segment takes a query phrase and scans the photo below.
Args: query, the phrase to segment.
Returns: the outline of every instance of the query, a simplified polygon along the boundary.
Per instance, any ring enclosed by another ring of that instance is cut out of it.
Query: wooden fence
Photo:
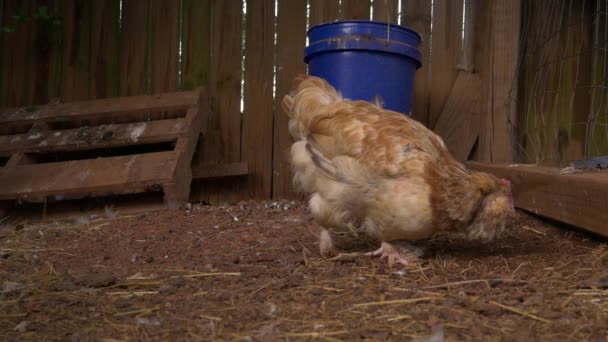
[[[608,0],[580,1],[558,0],[525,1],[524,6],[520,83],[522,99],[519,106],[519,143],[518,149],[522,159],[532,162],[563,165],[574,159],[608,155],[608,23]]]
[[[286,117],[276,105],[288,90],[295,75],[306,71],[303,55],[306,42],[306,30],[313,25],[338,19],[374,19],[407,25],[422,34],[423,66],[416,73],[413,110],[415,118],[431,128],[437,127],[448,142],[466,158],[497,162],[512,161],[516,144],[513,137],[517,98],[517,74],[522,0],[494,1],[466,0],[437,0],[94,0],[0,0],[0,25],[5,32],[0,33],[0,108],[45,103],[57,98],[65,101],[188,90],[201,85],[207,87],[212,108],[194,161],[199,165],[247,161],[250,172],[246,179],[230,178],[194,183],[192,197],[214,203],[245,198],[296,198],[291,187],[291,174],[286,157],[291,141],[288,135]],[[26,17],[33,12],[37,18]],[[449,111],[446,107],[463,109]]]

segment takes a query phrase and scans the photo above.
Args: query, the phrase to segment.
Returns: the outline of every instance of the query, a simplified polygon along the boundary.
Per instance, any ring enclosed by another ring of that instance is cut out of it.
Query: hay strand
[[[511,312],[530,318],[544,323],[551,323],[551,321],[532,314],[523,311],[515,308],[498,303],[494,301],[490,301],[489,303]]]

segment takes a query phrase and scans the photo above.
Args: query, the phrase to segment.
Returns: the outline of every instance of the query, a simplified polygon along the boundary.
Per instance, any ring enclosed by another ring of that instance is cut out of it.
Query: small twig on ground
[[[169,278],[192,278],[203,277],[224,276],[241,276],[241,272],[226,272],[224,273],[197,273],[193,274],[179,275],[172,276]]]
[[[543,232],[537,230],[528,226],[524,225],[522,225],[521,228],[523,228],[523,229],[531,231],[539,235],[541,235],[546,236],[547,234]]]
[[[221,321],[223,320],[219,317],[210,316],[202,314],[199,314],[200,317],[205,319],[217,321]]]
[[[265,288],[272,284],[272,281],[269,281],[269,282],[265,284],[257,289],[253,291],[243,298],[246,299],[252,297],[254,295]]]
[[[326,332],[319,332],[299,333],[286,333],[282,334],[282,336],[287,337],[315,337],[319,338],[320,337],[337,335],[349,333],[349,331],[345,330],[340,330],[342,331]]]
[[[515,308],[498,303],[494,301],[490,301],[489,303],[504,309],[523,316],[534,319],[541,322],[546,323],[551,323],[551,321],[537,316],[520,310]]]
[[[141,296],[146,295],[157,294],[160,292],[156,291],[118,291],[114,292],[108,292],[105,294],[110,295],[128,295]]]
[[[440,299],[440,297],[423,297],[419,298],[407,299],[397,300],[381,301],[364,303],[354,304],[353,307],[375,306],[383,305],[402,304],[407,304],[421,302],[426,301],[430,301]]]
[[[158,305],[156,306],[151,308],[136,310],[119,313],[114,314],[115,317],[125,316],[134,314],[141,315],[139,314],[144,314],[159,310],[160,308],[160,306]]]
[[[508,283],[525,284],[528,282],[523,280],[507,279],[477,279],[475,280],[471,280],[451,282],[443,284],[435,285],[431,286],[423,287],[423,289],[432,289],[449,287],[469,284],[480,283],[487,283],[491,282],[498,283],[496,282],[503,283]]]

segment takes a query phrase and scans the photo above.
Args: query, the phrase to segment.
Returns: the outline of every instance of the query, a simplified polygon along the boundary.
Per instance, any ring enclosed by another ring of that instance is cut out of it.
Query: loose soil
[[[457,234],[444,235],[416,244],[425,248],[422,265],[414,269],[388,268],[386,261],[364,256],[347,262],[321,259],[317,243],[318,228],[301,202],[242,202],[232,206],[193,205],[189,210],[163,211],[124,217],[108,210],[104,217],[83,217],[67,222],[38,223],[6,220],[0,226],[0,337],[4,340],[124,341],[128,340],[333,341],[608,341],[608,248],[605,240],[519,213],[499,240],[486,245],[470,242]],[[378,246],[376,242],[350,244],[349,250],[369,251]]]

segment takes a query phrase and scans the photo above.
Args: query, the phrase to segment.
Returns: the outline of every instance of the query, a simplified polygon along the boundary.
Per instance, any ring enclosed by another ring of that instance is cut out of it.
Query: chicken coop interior
[[[0,0],[0,225],[0,265],[7,265],[0,304],[0,326],[8,339],[45,337],[107,340],[136,339],[251,340],[417,340],[565,340],[608,339],[608,251],[605,240],[608,235],[608,0],[18,0]],[[348,20],[377,21],[409,28],[420,34],[421,66],[416,70],[411,97],[411,117],[442,138],[451,155],[468,168],[510,180],[514,204],[520,214],[505,244],[512,247],[489,247],[481,257],[465,249],[465,243],[457,239],[457,254],[450,259],[447,240],[432,240],[429,249],[438,253],[432,264],[404,274],[386,273],[366,287],[354,286],[382,271],[360,261],[330,266],[319,258],[306,205],[307,196],[295,188],[289,153],[294,141],[288,129],[289,117],[281,105],[298,75],[308,73],[304,50],[310,43],[306,32],[317,25]],[[281,299],[305,297],[301,317]],[[56,307],[40,309],[53,291],[58,297]],[[110,275],[89,267],[105,263],[116,270]],[[265,264],[265,273],[247,268],[248,262]],[[155,254],[137,249],[153,239]],[[175,231],[185,231],[201,240],[177,237]],[[68,249],[72,239],[89,253]],[[270,254],[286,246],[297,254]],[[213,249],[232,249],[228,254],[204,254]],[[227,240],[221,235],[223,227],[234,229]],[[158,298],[183,301],[171,307]],[[169,248],[157,240],[159,236],[175,244]],[[47,325],[38,315],[54,317]],[[471,266],[471,260],[484,259],[480,266]],[[439,309],[449,296],[449,310]],[[83,315],[93,317],[87,322],[74,318]],[[291,271],[282,279],[271,275]],[[399,310],[416,304],[414,311]],[[75,232],[84,224],[87,233]],[[23,285],[37,283],[30,291]],[[188,255],[174,256],[177,249]],[[71,224],[58,226],[66,218]]]

